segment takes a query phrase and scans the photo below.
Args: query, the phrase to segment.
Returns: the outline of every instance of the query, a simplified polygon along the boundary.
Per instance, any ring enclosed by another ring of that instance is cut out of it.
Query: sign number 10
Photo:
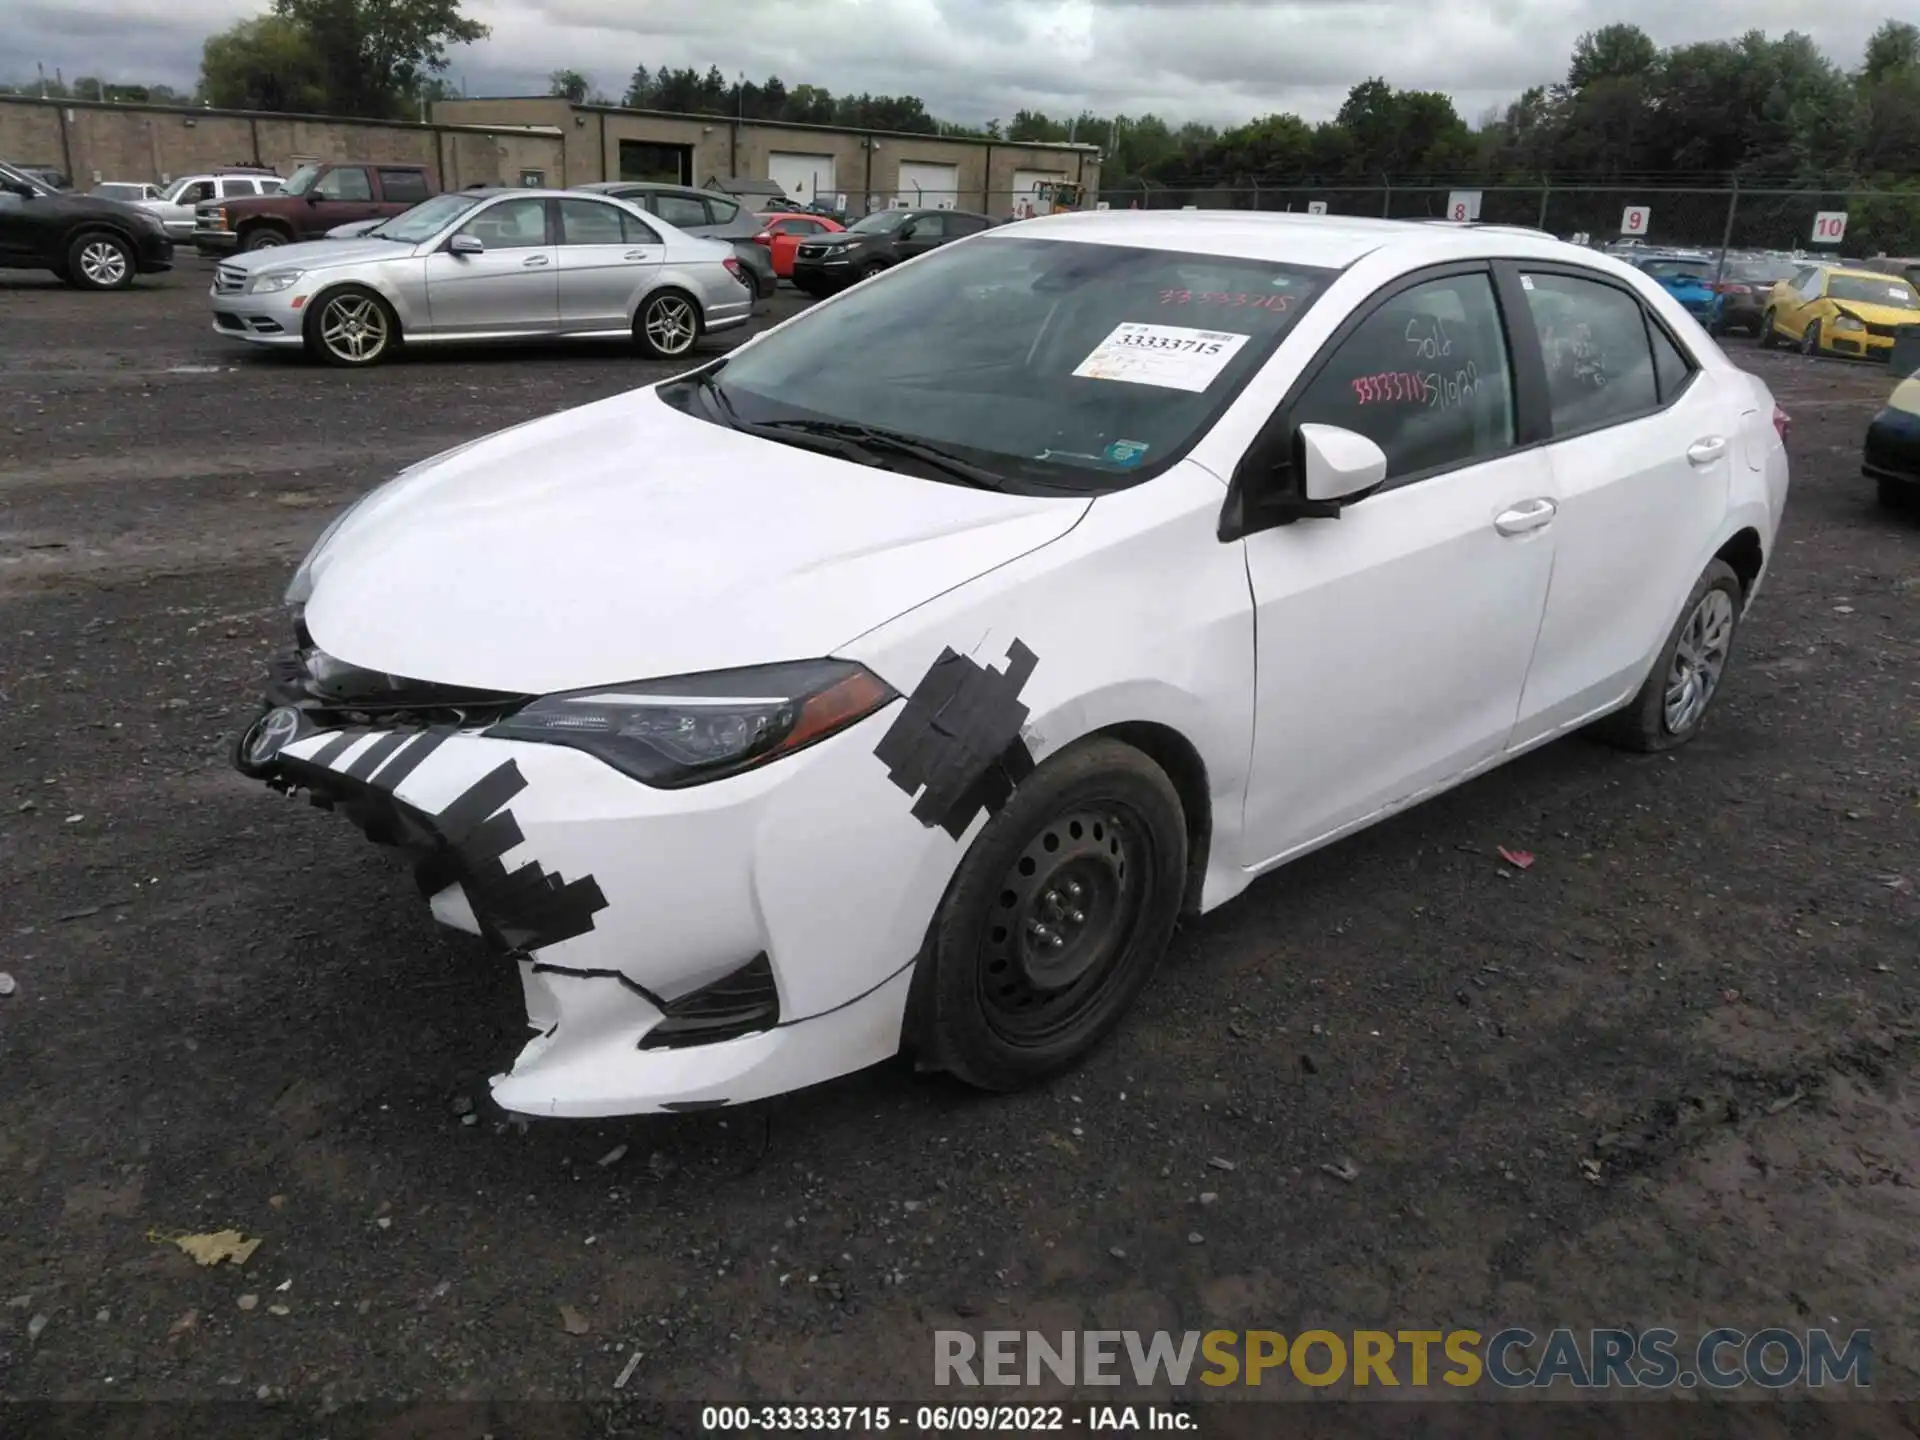
[[[1846,211],[1838,212],[1818,212],[1814,219],[1811,237],[1814,243],[1837,244],[1844,240],[1848,216]]]

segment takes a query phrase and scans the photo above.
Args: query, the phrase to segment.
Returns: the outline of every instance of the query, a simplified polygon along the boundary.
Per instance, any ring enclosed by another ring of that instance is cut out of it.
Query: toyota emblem
[[[299,734],[303,721],[299,711],[290,707],[278,707],[257,721],[247,748],[247,759],[255,765],[263,765],[270,761]]]

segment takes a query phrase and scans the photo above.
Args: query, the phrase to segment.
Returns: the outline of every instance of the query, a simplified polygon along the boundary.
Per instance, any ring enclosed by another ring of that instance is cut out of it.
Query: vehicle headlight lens
[[[566,745],[585,751],[644,784],[658,788],[681,788],[740,773],[811,745],[863,719],[896,699],[898,693],[863,667],[846,661],[815,660],[659,679],[543,697],[485,731],[492,737]]]
[[[301,277],[303,272],[297,270],[268,272],[255,276],[249,284],[249,293],[272,293],[290,289]]]
[[[1852,316],[1841,315],[1835,318],[1833,327],[1836,332],[1857,332],[1862,331],[1866,328],[1863,322]]]

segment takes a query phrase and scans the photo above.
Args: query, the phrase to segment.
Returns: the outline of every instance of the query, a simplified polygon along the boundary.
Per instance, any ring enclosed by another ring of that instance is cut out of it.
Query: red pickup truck
[[[383,219],[399,213],[434,195],[437,189],[430,171],[422,165],[379,163],[302,164],[277,193],[205,203],[196,209],[192,240],[202,256],[218,257],[234,252],[323,238],[326,232],[342,224]]]

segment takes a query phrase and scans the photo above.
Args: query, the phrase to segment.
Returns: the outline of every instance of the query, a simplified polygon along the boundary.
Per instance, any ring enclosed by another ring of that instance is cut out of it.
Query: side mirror
[[[1378,486],[1385,478],[1388,460],[1380,445],[1359,433],[1339,427],[1304,422],[1296,430],[1297,463],[1305,499],[1311,502],[1344,500]]]
[[[449,253],[457,255],[478,255],[484,253],[486,247],[478,237],[468,234],[462,233],[454,235],[449,241],[447,248]]]
[[[904,240],[913,238],[916,232],[916,226],[914,222],[910,221],[901,226],[897,234],[897,238]]]
[[[35,198],[37,193],[31,185],[19,181],[7,180],[0,183],[0,190],[27,199]]]

